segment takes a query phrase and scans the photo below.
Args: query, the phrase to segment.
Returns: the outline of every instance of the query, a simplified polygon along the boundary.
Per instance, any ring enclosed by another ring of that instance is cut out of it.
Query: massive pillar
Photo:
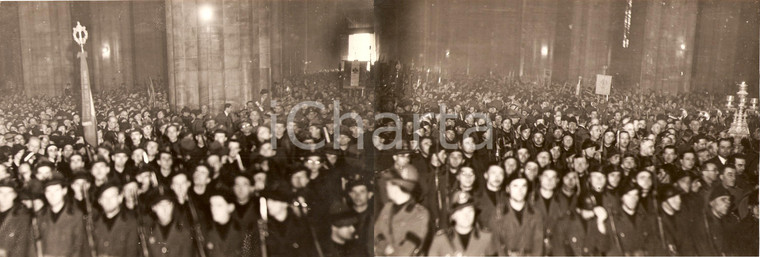
[[[603,74],[608,73],[611,56],[613,40],[613,1],[591,1],[577,0],[572,2],[571,16],[570,33],[570,48],[569,61],[567,67],[567,79],[574,82],[578,76],[582,76],[584,81],[593,81],[596,74]]]
[[[555,2],[547,0],[522,0],[521,37],[520,76],[527,80],[534,81],[543,79],[551,76],[553,50],[555,31],[555,25],[557,6]]]
[[[70,2],[23,2],[18,4],[20,35],[20,48],[23,62],[22,66],[23,74],[24,92],[28,95],[62,95],[65,87],[69,82],[73,86],[74,63],[76,50],[72,35],[72,24],[70,12]]]
[[[132,13],[133,45],[134,80],[137,87],[144,86],[151,78],[157,81],[156,87],[166,85],[167,64],[166,49],[166,29],[164,1],[133,1],[131,3]]]
[[[0,4],[0,24],[4,24],[0,28],[0,34],[3,35],[0,39],[0,61],[0,75],[0,88],[3,90],[12,90],[14,91],[23,87],[22,59],[21,48],[18,6],[18,2],[4,2]]]
[[[684,0],[660,1],[648,1],[636,2],[646,5],[646,21],[644,25],[644,34],[642,52],[643,59],[641,63],[640,88],[646,91],[650,90],[672,94],[690,90],[692,67],[692,58],[694,54],[694,41],[698,1]]]
[[[130,88],[134,87],[133,36],[130,2],[90,2],[90,14],[91,24],[83,25],[87,27],[90,32],[90,38],[87,43],[92,45],[92,52],[88,55],[92,62],[92,87],[94,91],[104,91],[123,87]]]
[[[165,4],[169,94],[172,108],[188,107],[197,108],[202,105],[207,105],[215,110],[220,110],[225,103],[241,106],[257,97],[261,89],[269,88],[272,83],[272,45],[279,45],[279,38],[272,35],[278,32],[273,27],[273,8],[278,6],[271,1],[258,1],[166,0]]]

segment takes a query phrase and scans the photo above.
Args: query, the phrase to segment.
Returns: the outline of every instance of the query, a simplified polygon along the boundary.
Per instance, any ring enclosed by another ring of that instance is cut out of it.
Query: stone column
[[[130,2],[90,2],[91,24],[83,25],[87,27],[90,32],[90,38],[87,43],[92,45],[92,53],[87,54],[92,61],[92,87],[94,91],[112,90],[124,86],[131,89],[134,85],[133,36]]]
[[[20,37],[24,90],[27,95],[62,95],[67,83],[71,83],[73,88],[74,61],[76,50],[72,35],[72,24],[70,12],[70,3],[64,2],[18,2]]]
[[[243,106],[247,102],[255,99],[260,89],[269,87],[271,83],[271,61],[270,57],[271,41],[271,1],[261,1],[166,0],[167,45],[169,96],[173,108],[191,107],[198,108],[202,105],[209,105],[215,112],[220,110],[225,103],[230,103],[237,107]]]
[[[665,1],[659,0],[642,2],[646,4],[646,18],[642,54],[640,86],[644,91],[651,90],[659,92],[672,94],[680,92],[689,91],[692,71],[692,58],[694,54],[694,38],[696,25],[697,1],[683,0]]]

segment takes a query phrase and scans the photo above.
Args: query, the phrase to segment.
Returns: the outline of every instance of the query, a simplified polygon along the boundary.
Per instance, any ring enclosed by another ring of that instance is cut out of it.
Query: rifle
[[[306,224],[306,228],[308,229],[311,236],[311,238],[315,246],[317,252],[317,256],[320,257],[324,257],[324,255],[318,240],[315,232],[313,228],[310,224],[306,215],[304,215],[303,219]],[[301,213],[307,213],[307,210],[303,210],[303,208],[307,208],[309,207],[304,207],[304,204],[300,204],[296,207],[298,207],[302,208]]]
[[[205,240],[201,229],[200,222],[195,205],[189,197],[186,197],[186,199],[190,212],[193,225],[193,229],[195,236],[195,241],[199,256],[200,257],[206,257],[207,255],[205,251],[204,244]]]
[[[616,244],[619,248],[621,252],[620,254],[623,255],[625,255],[625,250],[624,250],[619,238],[618,237],[616,228],[613,216],[615,215],[608,215],[610,222],[613,238]]]
[[[37,217],[36,212],[32,206],[31,215],[31,223],[32,227],[31,228],[34,241],[35,252],[37,257],[43,257],[43,251],[40,230],[39,225]]]
[[[266,238],[268,235],[268,231],[267,224],[268,214],[266,202],[267,202],[266,198],[263,197],[259,198],[260,204],[260,217],[258,221],[258,224],[260,243],[262,253],[262,257],[268,257],[266,242]]]
[[[150,256],[146,238],[145,235],[144,223],[142,217],[141,211],[139,208],[138,197],[137,190],[133,193],[135,205],[135,212],[137,217],[137,221],[138,225],[137,230],[143,255],[143,257],[148,257]]]
[[[93,211],[87,192],[90,185],[84,184],[81,190],[83,196],[83,200],[85,203],[87,214],[82,217],[85,219],[85,230],[88,243],[90,250],[91,257],[98,257],[97,252],[96,245],[94,239],[92,215]]]
[[[667,245],[664,232],[661,215],[660,216],[659,209],[659,202],[660,201],[656,200],[656,204],[654,205],[657,224],[658,226],[658,230],[662,245],[663,245],[664,249],[664,250],[668,251],[671,255],[675,255],[675,253],[671,251],[670,250]],[[652,193],[652,197],[657,200],[658,195],[656,185],[660,182],[656,182],[652,184],[655,187]]]

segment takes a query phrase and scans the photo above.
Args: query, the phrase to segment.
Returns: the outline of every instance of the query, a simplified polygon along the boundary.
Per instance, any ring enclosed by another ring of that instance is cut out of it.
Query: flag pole
[[[93,146],[97,146],[96,121],[94,104],[91,92],[89,77],[88,66],[86,59],[87,53],[83,48],[88,38],[88,34],[86,27],[77,22],[77,26],[73,28],[73,36],[75,41],[80,47],[80,52],[76,54],[80,61],[81,91],[82,103],[82,126],[84,130],[84,138],[87,143]]]

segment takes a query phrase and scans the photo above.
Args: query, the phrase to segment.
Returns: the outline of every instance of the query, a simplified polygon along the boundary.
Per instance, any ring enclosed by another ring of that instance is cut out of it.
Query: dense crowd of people
[[[159,91],[153,98],[143,91],[119,90],[94,94],[97,117],[97,144],[85,142],[77,98],[71,95],[56,97],[26,97],[22,95],[0,96],[0,211],[0,256],[372,256],[372,173],[363,152],[357,151],[355,140],[360,136],[357,123],[347,121],[340,132],[331,125],[334,105],[364,114],[372,111],[371,101],[340,91],[341,76],[339,72],[324,72],[315,74],[292,77],[283,82],[274,99],[266,89],[260,92],[261,98],[238,106],[221,103],[225,108],[214,113],[206,104],[194,110],[187,107],[172,111],[164,94]],[[309,107],[298,112],[292,120],[286,119],[288,112],[299,102],[308,100],[324,103],[324,109]],[[291,140],[298,140],[313,147],[297,148]],[[318,150],[314,143],[324,141],[331,142]],[[285,131],[293,127],[295,137],[291,139]]]
[[[333,71],[293,76],[260,93],[260,98],[240,106],[221,103],[223,110],[212,110],[206,105],[171,109],[165,93],[149,97],[145,92],[123,89],[95,94],[98,143],[85,142],[76,96],[51,97],[0,96],[0,256],[320,256],[429,255],[433,256],[528,255],[752,255],[758,252],[758,116],[750,116],[750,138],[731,138],[727,132],[733,114],[723,112],[704,94],[666,95],[615,90],[609,99],[596,97],[587,88],[575,96],[575,87],[562,84],[536,85],[511,78],[464,76],[436,80],[419,71],[372,68],[376,85],[361,93],[342,89],[345,73]],[[321,103],[323,108],[300,105],[306,101]]]
[[[419,71],[395,69],[378,90],[379,108],[401,114],[403,127],[402,148],[388,151],[378,164],[376,208],[378,212],[374,229],[375,255],[487,256],[492,255],[568,256],[581,255],[752,255],[758,255],[758,150],[760,146],[760,130],[756,113],[747,118],[751,134],[745,138],[733,138],[728,132],[734,114],[720,111],[722,103],[712,102],[722,97],[696,93],[671,95],[614,88],[609,98],[594,96],[588,85],[576,92],[576,85],[524,83],[515,78],[503,77],[454,76],[441,79]],[[396,126],[394,121],[377,126]],[[412,117],[414,113],[422,114],[420,119]]]

